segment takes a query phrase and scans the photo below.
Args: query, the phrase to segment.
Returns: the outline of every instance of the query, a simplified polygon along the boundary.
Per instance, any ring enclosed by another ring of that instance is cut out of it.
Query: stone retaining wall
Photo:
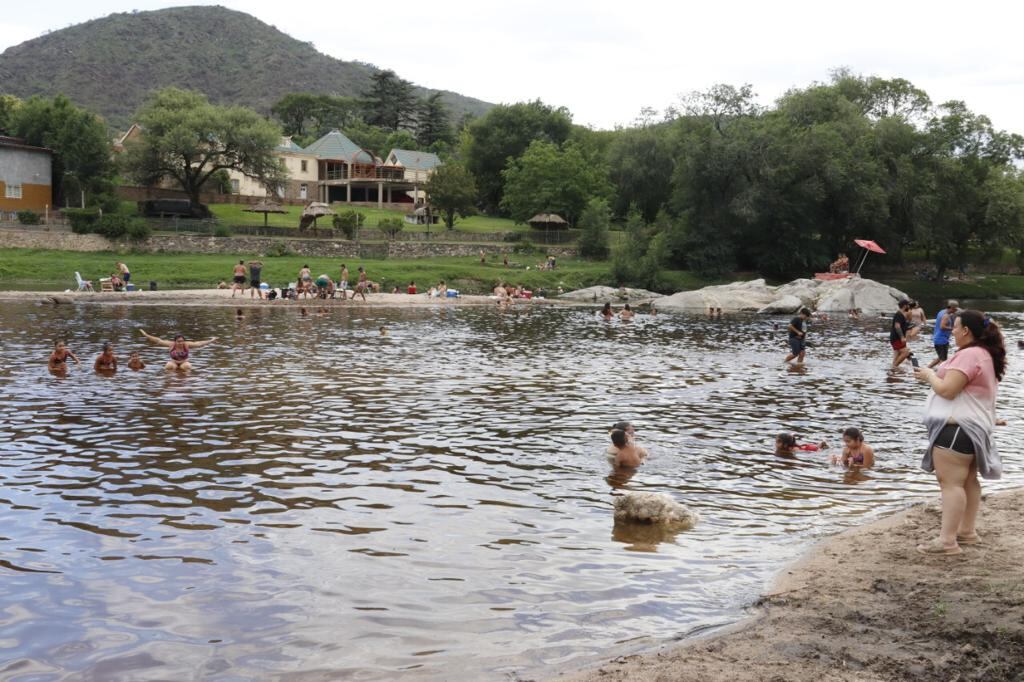
[[[113,242],[95,234],[82,235],[58,230],[0,228],[0,248],[49,249],[86,252],[110,251],[115,252],[131,251],[145,253],[189,253],[270,256],[283,247],[291,254],[303,256],[342,258],[370,257],[413,258],[440,256],[477,256],[482,248],[488,254],[513,254],[513,244],[491,245],[482,247],[478,244],[435,242],[401,242],[361,243],[343,240],[311,239],[274,239],[241,236],[217,237],[198,235],[158,235],[139,242]],[[560,257],[576,256],[576,248],[554,247],[544,249],[545,253]],[[516,255],[514,259],[529,262],[534,259],[543,259],[540,255]]]

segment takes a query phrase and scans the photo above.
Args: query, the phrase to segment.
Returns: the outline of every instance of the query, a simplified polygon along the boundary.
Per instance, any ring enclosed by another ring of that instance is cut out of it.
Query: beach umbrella
[[[266,227],[268,223],[268,213],[277,213],[284,214],[288,212],[281,205],[263,200],[256,204],[252,205],[242,210],[246,212],[263,213],[264,215],[264,226]]]
[[[306,229],[311,223],[315,228],[317,218],[329,215],[334,215],[335,213],[328,204],[320,202],[310,202],[304,209],[301,215],[300,224],[300,229]]]
[[[885,255],[886,251],[880,247],[877,243],[871,240],[855,239],[855,244],[865,249],[861,262],[857,269],[856,274],[859,274],[861,269],[863,266],[869,253],[873,252]]]

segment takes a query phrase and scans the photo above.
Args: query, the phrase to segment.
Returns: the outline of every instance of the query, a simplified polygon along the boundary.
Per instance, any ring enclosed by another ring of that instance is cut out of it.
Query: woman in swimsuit
[[[605,320],[609,320],[613,319],[614,315],[610,302],[606,302],[600,312],[600,316]]]
[[[49,370],[57,372],[61,372],[66,371],[66,362],[68,357],[72,358],[76,364],[80,364],[79,359],[71,351],[67,349],[63,341],[56,341],[54,350],[49,358],[48,365]]]
[[[116,371],[117,367],[117,359],[113,351],[113,347],[111,343],[107,342],[103,344],[102,353],[96,359],[94,365],[94,370],[101,373],[112,372]]]
[[[168,341],[149,334],[140,328],[140,333],[150,341],[170,349],[170,358],[164,369],[173,370],[188,371],[192,369],[189,359],[189,350],[203,347],[217,341],[216,337],[202,341],[186,341],[183,335],[176,335],[173,341]]]
[[[872,467],[874,463],[874,452],[872,447],[864,442],[863,436],[859,429],[851,427],[844,430],[842,436],[844,444],[843,452],[841,458],[841,462],[844,467]]]

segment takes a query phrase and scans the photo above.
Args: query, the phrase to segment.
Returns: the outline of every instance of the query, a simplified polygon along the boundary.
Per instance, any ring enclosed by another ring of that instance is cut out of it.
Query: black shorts
[[[949,343],[945,344],[938,344],[934,345],[934,348],[939,360],[944,361],[948,360]]]
[[[965,455],[973,455],[977,453],[973,442],[964,430],[957,424],[947,424],[942,428],[932,447],[938,447],[950,450],[957,453]]]
[[[246,279],[245,276],[241,275],[237,275],[233,277],[233,280],[235,284],[245,284]]]
[[[259,288],[261,283],[259,279],[251,279],[250,282],[250,286],[253,288]]]
[[[126,285],[130,280],[131,274],[128,272],[124,273],[123,272],[122,279]]]
[[[805,350],[805,346],[804,339],[797,337],[789,337],[789,344],[793,355],[798,355]]]

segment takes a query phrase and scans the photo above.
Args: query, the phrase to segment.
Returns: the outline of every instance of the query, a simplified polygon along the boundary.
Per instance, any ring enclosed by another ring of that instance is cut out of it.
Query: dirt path
[[[920,506],[870,525],[838,535],[816,546],[806,558],[785,572],[772,593],[761,598],[755,618],[745,626],[722,635],[647,654],[623,657],[592,670],[558,676],[557,681],[720,681],[825,682],[835,680],[983,680],[987,682],[1024,679],[1024,489],[986,497],[979,525],[984,540],[979,546],[965,547],[962,556],[924,557],[913,549],[918,542],[937,536],[939,517],[937,505]]]

